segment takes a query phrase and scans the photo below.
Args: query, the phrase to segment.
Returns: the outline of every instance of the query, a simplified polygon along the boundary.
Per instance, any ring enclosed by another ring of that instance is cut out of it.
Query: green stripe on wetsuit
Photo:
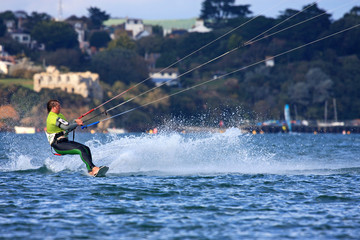
[[[76,154],[80,155],[80,156],[82,160],[86,165],[88,171],[92,171],[92,169],[88,162],[84,160],[83,156],[82,155],[81,150],[77,149],[65,150],[58,150],[54,148],[54,150],[58,153],[63,155],[67,154],[72,155],[78,155]],[[85,147],[85,151],[89,154],[89,153]]]

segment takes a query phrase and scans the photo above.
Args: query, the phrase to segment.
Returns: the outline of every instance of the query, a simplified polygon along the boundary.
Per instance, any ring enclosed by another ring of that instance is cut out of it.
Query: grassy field
[[[159,25],[163,27],[163,29],[189,29],[195,24],[196,18],[191,18],[189,19],[169,20],[143,20],[144,24],[155,25]],[[106,21],[105,20],[104,25],[109,26],[113,25],[117,25],[121,24],[125,22],[125,19],[110,19]]]
[[[7,79],[0,79],[0,84],[9,85],[11,84],[20,85],[33,90],[33,80],[29,79],[20,79],[11,78]]]

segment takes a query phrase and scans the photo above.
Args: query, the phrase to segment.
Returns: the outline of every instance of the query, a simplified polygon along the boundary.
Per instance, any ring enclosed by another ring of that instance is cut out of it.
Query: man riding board
[[[57,153],[62,155],[69,154],[79,154],[82,160],[85,164],[87,168],[89,174],[93,176],[96,175],[99,170],[99,167],[96,167],[93,163],[90,148],[80,143],[73,141],[68,141],[68,133],[74,130],[78,126],[84,125],[81,119],[76,119],[70,123],[66,119],[64,115],[60,113],[61,107],[61,103],[57,100],[50,100],[47,104],[48,116],[47,118],[46,133],[48,140],[51,146]]]

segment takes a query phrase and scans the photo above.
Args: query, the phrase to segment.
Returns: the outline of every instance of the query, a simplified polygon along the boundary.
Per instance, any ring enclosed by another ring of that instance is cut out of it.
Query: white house
[[[16,29],[16,25],[14,20],[5,20],[4,22],[7,28],[7,32],[12,32]]]
[[[136,40],[138,40],[144,37],[150,36],[151,34],[152,33],[146,30],[143,31],[137,34],[134,38]]]
[[[127,18],[125,24],[125,30],[128,31],[132,31],[132,37],[135,39],[136,36],[140,33],[144,31],[144,25],[142,20],[140,19],[135,19]]]
[[[9,56],[9,54],[5,51],[3,46],[1,44],[0,47],[0,74],[8,74],[10,66],[14,65],[15,63],[15,57],[13,56]]]
[[[162,71],[162,69],[154,69],[149,72],[150,77],[155,84],[156,86],[165,85],[172,87],[175,86],[179,86],[180,84],[180,82],[178,78],[179,74],[178,69],[176,68],[170,68]]]
[[[11,37],[18,42],[25,45],[29,47],[31,46],[31,35],[27,33],[25,33],[21,31],[14,31],[10,33]]]
[[[0,60],[0,74],[8,74],[9,72],[10,65],[11,67],[13,64],[12,62]]]
[[[88,42],[85,41],[85,34],[87,27],[86,23],[84,19],[85,18],[79,18],[75,16],[72,16],[65,20],[65,22],[73,26],[74,29],[77,34],[77,41],[78,39],[80,49],[86,49]]]
[[[135,19],[127,18],[124,24],[124,29],[127,31],[132,33],[132,35],[131,35],[134,40],[138,40],[144,37],[148,36],[152,34],[152,26],[150,25],[144,25],[143,20],[139,19]]]
[[[266,68],[267,67],[273,67],[275,66],[275,62],[274,57],[270,56],[266,56],[265,61]]]
[[[82,25],[82,23],[78,22],[74,25],[74,29],[78,35],[78,41],[81,47],[84,44],[85,40],[85,31]]]
[[[194,25],[193,28],[189,29],[188,32],[193,32],[204,33],[211,32],[212,30],[211,28],[207,28],[204,24],[204,20],[200,19],[197,19],[195,23],[195,27]]]

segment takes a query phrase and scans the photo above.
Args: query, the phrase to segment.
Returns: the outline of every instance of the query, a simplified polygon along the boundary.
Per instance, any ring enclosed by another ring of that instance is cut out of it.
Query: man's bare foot
[[[93,167],[92,171],[88,173],[92,176],[93,176],[98,173],[98,172],[100,168],[98,167]]]

